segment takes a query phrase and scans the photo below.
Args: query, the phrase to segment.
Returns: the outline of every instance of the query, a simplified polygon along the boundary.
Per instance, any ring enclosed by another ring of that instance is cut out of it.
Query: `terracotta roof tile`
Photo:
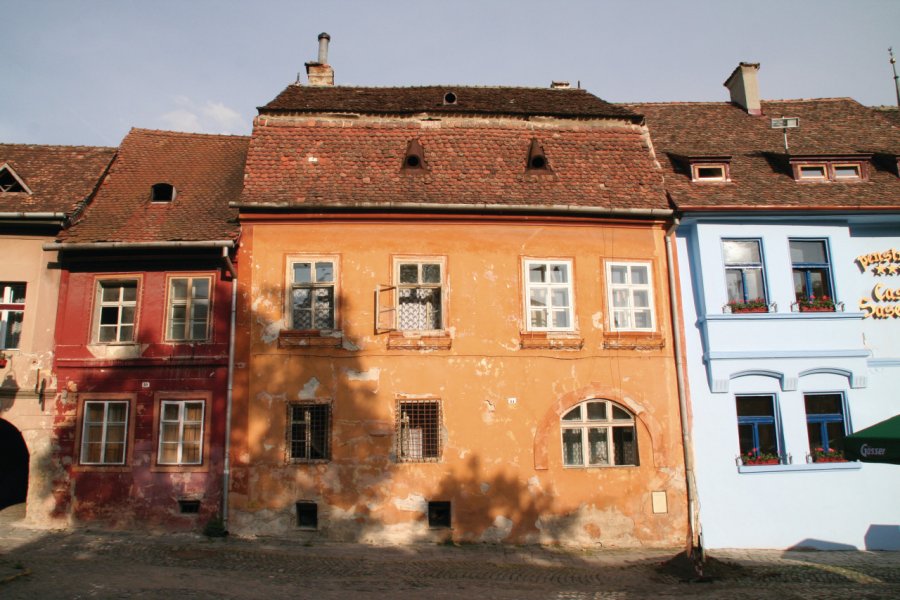
[[[576,121],[532,129],[527,121],[446,118],[436,127],[424,127],[418,119],[268,119],[260,117],[254,129],[247,163],[242,205],[281,205],[295,207],[389,206],[397,204],[529,205],[651,209],[668,209],[659,169],[655,168],[642,127],[625,122],[600,126]],[[409,141],[418,140],[424,150],[425,170],[412,171],[401,168]],[[550,167],[550,172],[536,172],[525,169],[532,138],[539,141]]]
[[[438,86],[406,87],[382,87],[314,86],[289,85],[273,100],[259,109],[261,114],[283,112],[353,112],[369,114],[480,114],[524,116],[529,115],[594,118],[627,118],[637,121],[641,119],[624,107],[606,102],[582,89],[567,88],[563,89],[506,87]],[[446,103],[444,99],[449,91],[457,97],[455,103]]]
[[[63,213],[69,217],[86,202],[115,154],[116,148],[76,146],[63,146],[0,144],[0,167],[7,163],[33,193],[15,192],[0,193],[0,212],[42,213],[46,212]]]
[[[877,111],[846,98],[831,99],[762,101],[762,116],[752,116],[731,103],[628,104],[627,108],[645,115],[655,151],[664,170],[667,191],[680,209],[760,207],[795,209],[826,208],[900,208],[900,181],[895,160],[882,160],[900,153],[900,128]],[[844,155],[873,154],[868,181],[840,183],[832,182],[814,183],[794,181],[790,167],[790,158],[803,155]],[[730,183],[692,183],[683,156],[730,155]],[[801,126],[788,132],[789,153],[785,151],[782,129],[771,129],[771,118],[799,117]]]
[[[137,129],[132,129],[124,139],[116,157],[94,200],[77,223],[61,234],[60,241],[73,243],[230,240],[238,237],[237,212],[227,204],[239,197],[249,137],[196,134]],[[174,185],[177,197],[171,203],[151,203],[150,187],[157,183],[168,183]]]

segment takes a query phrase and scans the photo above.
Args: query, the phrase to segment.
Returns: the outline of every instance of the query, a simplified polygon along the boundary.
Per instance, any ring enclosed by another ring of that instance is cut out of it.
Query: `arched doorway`
[[[23,437],[16,427],[4,419],[0,419],[0,509],[24,502],[27,495],[29,468],[29,453]]]

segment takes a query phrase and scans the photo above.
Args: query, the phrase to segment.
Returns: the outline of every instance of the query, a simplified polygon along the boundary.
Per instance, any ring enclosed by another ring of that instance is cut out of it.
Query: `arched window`
[[[564,467],[594,467],[599,466],[638,465],[637,439],[634,416],[628,411],[612,401],[595,399],[580,403],[563,415],[560,421]]]

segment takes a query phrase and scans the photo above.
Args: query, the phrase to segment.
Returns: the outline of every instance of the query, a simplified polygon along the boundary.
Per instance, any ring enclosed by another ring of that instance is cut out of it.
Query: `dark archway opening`
[[[29,471],[29,453],[23,437],[19,430],[13,425],[4,419],[0,419],[0,509],[26,501]]]

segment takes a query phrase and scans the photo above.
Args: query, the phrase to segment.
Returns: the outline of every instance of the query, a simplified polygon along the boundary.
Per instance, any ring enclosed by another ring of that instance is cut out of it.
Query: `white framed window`
[[[440,460],[441,454],[441,409],[439,400],[416,400],[412,401],[400,401],[397,406],[395,432],[395,442],[398,462],[436,462]]]
[[[728,166],[724,163],[692,163],[691,168],[692,180],[696,182],[723,182],[728,180]]]
[[[171,341],[200,341],[208,339],[209,333],[211,278],[207,277],[173,277],[169,279],[167,319],[167,339]]]
[[[95,319],[94,339],[97,343],[131,343],[134,339],[135,322],[136,316],[138,282],[136,278],[126,280],[98,280]]]
[[[610,313],[610,328],[614,331],[655,331],[655,319],[654,302],[651,275],[651,262],[606,262],[606,275]]]
[[[798,174],[800,179],[807,180],[827,180],[827,165],[823,164],[805,164],[798,166]]]
[[[124,465],[126,460],[126,449],[128,434],[129,400],[86,400],[84,404],[80,456],[80,463],[84,465]]]
[[[530,259],[524,261],[525,301],[526,305],[526,330],[531,331],[574,331],[574,297],[572,279],[572,260],[536,260]]]
[[[444,260],[437,258],[411,260],[407,259],[396,259],[394,267],[396,294],[396,328],[401,331],[431,331],[444,329],[444,306],[443,297],[445,270]]]
[[[338,260],[333,257],[291,257],[288,262],[290,289],[288,301],[291,328],[295,330],[335,330],[337,319],[337,305]]]
[[[595,399],[583,402],[568,410],[561,418],[560,422],[564,467],[592,467],[625,465],[634,466],[638,465],[637,439],[634,416],[627,410],[616,403],[608,400]]]
[[[205,404],[204,400],[162,400],[160,407],[159,440],[158,457],[157,461],[159,465],[197,465],[202,464],[203,456],[204,434]]]
[[[0,349],[16,349],[20,346],[25,307],[26,283],[22,282],[0,282]]]
[[[851,163],[849,164],[839,164],[833,164],[833,174],[835,180],[857,180],[861,178],[861,168],[860,164]]]
[[[331,405],[327,403],[319,403],[305,402],[289,404],[288,409],[287,453],[289,460],[299,462],[330,460]]]

